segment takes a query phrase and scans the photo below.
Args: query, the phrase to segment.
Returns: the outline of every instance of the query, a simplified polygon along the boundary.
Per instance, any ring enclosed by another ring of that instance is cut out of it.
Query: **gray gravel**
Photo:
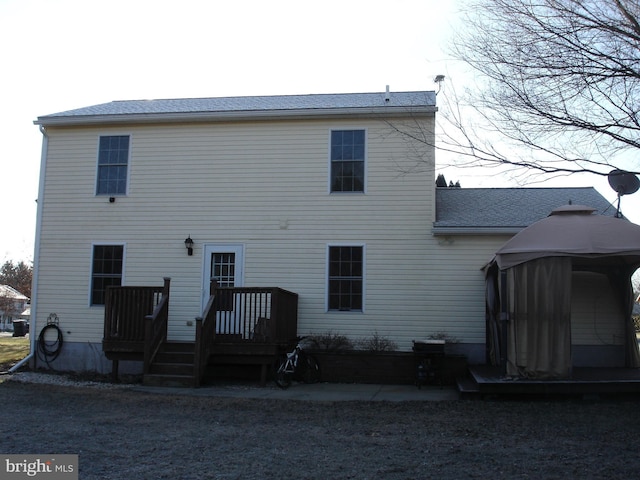
[[[640,443],[640,399],[562,400],[558,401],[502,400],[421,402],[308,402],[151,394],[132,390],[129,386],[90,384],[58,378],[56,384],[15,381],[17,377],[0,384],[0,400],[6,411],[0,443],[0,452],[7,454],[79,454],[81,479],[410,479],[419,478],[448,479],[485,478],[585,479],[640,478],[640,461],[637,450]]]

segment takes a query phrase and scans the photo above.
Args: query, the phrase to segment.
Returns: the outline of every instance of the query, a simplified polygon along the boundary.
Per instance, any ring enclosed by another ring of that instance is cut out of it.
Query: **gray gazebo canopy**
[[[640,355],[631,316],[633,302],[631,275],[640,265],[640,227],[622,218],[594,214],[594,208],[578,205],[568,205],[555,210],[547,217],[522,230],[498,250],[493,261],[487,268],[487,297],[488,343],[493,362],[497,363],[499,358],[505,374],[512,376],[539,378],[565,378],[571,375],[571,287],[572,270],[594,271],[607,275],[616,292],[625,315],[625,362],[628,367],[640,367]],[[501,311],[503,322],[498,322]]]
[[[596,261],[609,260],[613,263],[628,265],[635,268],[640,265],[640,226],[620,218],[594,214],[595,209],[579,205],[568,205],[556,209],[546,218],[535,223],[524,229],[500,248],[495,255],[495,260],[501,270],[539,258],[550,257],[575,257]]]

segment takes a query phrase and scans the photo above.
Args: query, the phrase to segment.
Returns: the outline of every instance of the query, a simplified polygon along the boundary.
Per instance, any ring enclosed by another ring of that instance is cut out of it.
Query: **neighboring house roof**
[[[571,187],[564,188],[436,188],[436,219],[433,230],[434,235],[471,234],[514,234],[533,223],[546,217],[555,209],[567,204],[584,205],[594,208],[598,214],[614,216],[617,209],[592,187]]]
[[[70,125],[92,123],[179,121],[185,119],[216,120],[264,117],[288,117],[339,114],[368,114],[383,113],[387,114],[428,113],[435,113],[436,96],[434,91],[415,91],[411,92],[398,92],[265,96],[229,97],[189,99],[138,100],[118,101],[67,111],[39,117],[34,123],[40,125]]]
[[[6,285],[0,284],[0,298],[12,298],[16,300],[28,300],[28,297],[27,297],[21,293],[10,286]]]

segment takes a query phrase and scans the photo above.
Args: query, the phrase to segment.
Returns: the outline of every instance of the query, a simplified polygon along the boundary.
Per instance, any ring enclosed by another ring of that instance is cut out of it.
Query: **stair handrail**
[[[217,282],[212,280],[210,286],[210,295],[202,315],[195,318],[196,322],[194,359],[194,387],[200,386],[214,341],[216,332],[216,300]]]
[[[168,315],[169,303],[170,277],[164,277],[164,282],[162,296],[151,315],[145,315],[145,322],[144,351],[144,364],[143,371],[145,375],[149,373],[151,365],[156,355],[162,344],[166,342],[167,336]]]

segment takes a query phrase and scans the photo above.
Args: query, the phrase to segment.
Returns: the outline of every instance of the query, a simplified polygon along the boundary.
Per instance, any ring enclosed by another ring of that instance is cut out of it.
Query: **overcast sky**
[[[435,89],[433,78],[440,73],[460,88],[466,81],[445,53],[448,41],[460,27],[459,0],[323,0],[291,1],[269,0],[187,0],[175,1],[153,0],[0,0],[0,43],[2,50],[2,77],[0,92],[0,168],[2,212],[0,260],[33,260],[41,145],[41,134],[33,122],[38,116],[111,101],[133,99],[360,92],[384,91],[386,84],[394,91]],[[447,178],[461,181],[462,186],[512,187],[499,179],[481,180],[446,172]],[[595,185],[610,201],[616,197],[601,180],[580,178],[579,185]]]

